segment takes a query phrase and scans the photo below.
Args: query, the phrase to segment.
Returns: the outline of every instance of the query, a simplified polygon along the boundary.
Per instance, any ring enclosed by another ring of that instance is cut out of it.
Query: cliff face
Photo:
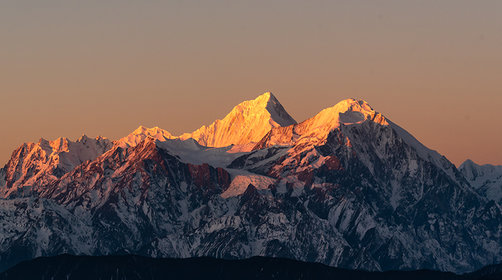
[[[21,193],[29,193],[34,188],[46,185],[74,169],[77,166],[84,162],[96,159],[100,155],[112,147],[112,143],[108,139],[100,137],[92,139],[84,135],[74,142],[66,138],[59,138],[53,141],[49,141],[41,138],[38,143],[25,143],[15,150],[12,154],[11,158],[5,166],[0,172],[0,197],[4,197]]]

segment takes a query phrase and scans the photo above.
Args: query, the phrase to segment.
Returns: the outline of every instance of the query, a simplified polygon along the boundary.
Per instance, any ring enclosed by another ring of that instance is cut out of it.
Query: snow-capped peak
[[[499,203],[502,203],[502,165],[497,166],[489,164],[479,165],[469,159],[460,165],[458,169],[464,176],[469,182],[472,187],[480,194],[490,200],[493,200]]]
[[[375,111],[366,101],[350,98],[342,101],[331,107],[324,109],[315,116],[304,123],[309,124],[309,129],[317,129],[321,127],[327,127],[332,128],[337,127],[341,124],[350,124],[359,123],[368,120],[372,120],[383,125],[389,125],[383,116]]]
[[[68,152],[70,140],[68,138],[64,137],[60,137],[55,140],[51,141],[47,140],[43,138],[40,138],[37,144],[37,145],[47,153],[50,154],[54,152],[58,153],[63,152]]]
[[[160,128],[159,127],[147,128],[143,126],[139,126],[138,128],[128,135],[116,141],[115,144],[125,148],[135,146],[147,138],[152,138],[156,140],[162,141],[166,141],[168,139],[172,139],[177,138],[167,131]]]
[[[470,182],[475,181],[479,178],[481,178],[489,176],[502,177],[502,165],[494,165],[488,164],[480,165],[476,163],[469,159],[468,159],[460,165],[458,169]],[[502,179],[499,184],[502,189]]]
[[[291,117],[273,94],[268,91],[253,100],[245,101],[236,106],[221,120],[217,120],[208,126],[203,126],[192,133],[188,134],[184,134],[179,137],[183,139],[193,138],[202,145],[212,147],[223,147],[231,145],[243,145],[259,141],[271,128],[296,124],[296,121]]]
[[[465,161],[458,167],[459,171],[461,171],[468,180],[472,180],[476,179],[479,175],[480,168],[481,166],[477,164],[470,159],[468,159]]]
[[[369,120],[377,123],[381,125],[388,125],[387,121],[383,115],[375,111],[366,101],[350,98],[341,101],[333,106],[323,110],[313,117],[297,125],[294,129],[296,134],[301,135],[303,139],[309,139],[314,138],[318,140],[324,141],[328,135],[330,131],[338,127],[342,124],[347,125],[359,123]]]
[[[366,101],[357,99],[350,98],[340,101],[335,105],[321,111],[313,117],[306,120],[300,123],[286,127],[273,128],[253,149],[259,149],[275,145],[280,145],[309,144],[319,145],[325,142],[330,132],[342,125],[347,125],[358,124],[368,120],[385,126],[390,125],[383,115],[375,111]]]
[[[245,101],[237,105],[233,109],[225,118],[229,117],[231,115],[239,114],[243,117],[248,119],[255,118],[262,116],[262,115],[269,119],[270,123],[273,127],[282,126],[288,126],[296,123],[296,121],[289,115],[281,104],[274,95],[270,92],[266,92],[253,100]]]
[[[272,126],[288,126],[297,123],[287,112],[282,105],[277,99],[271,92],[267,92],[257,97],[254,101],[249,102],[251,106],[255,105],[256,107],[261,108],[264,104],[266,111],[271,115],[271,120],[278,124]]]

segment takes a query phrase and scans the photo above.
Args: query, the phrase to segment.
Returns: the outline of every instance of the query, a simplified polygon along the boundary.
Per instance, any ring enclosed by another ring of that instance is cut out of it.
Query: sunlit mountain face
[[[223,118],[193,132],[176,136],[163,129],[139,127],[129,135],[114,141],[101,137],[92,139],[85,136],[74,142],[65,138],[49,141],[42,139],[37,143],[25,143],[13,152],[11,159],[0,172],[0,270],[23,260],[66,253],[92,255],[135,254],[153,257],[184,258],[202,256],[238,259],[256,256],[281,257],[345,268],[382,271],[388,270],[432,269],[455,272],[471,271],[502,260],[502,219],[497,188],[502,181],[497,168],[486,168],[467,163],[458,170],[447,158],[423,145],[404,129],[375,110],[365,100],[345,99],[301,122],[295,121],[272,93],[265,93],[252,100],[241,103]]]
[[[197,141],[202,145],[212,147],[225,147],[231,145],[246,145],[257,142],[272,128],[296,124],[296,121],[290,116],[272,93],[267,92],[250,101],[245,101],[234,107],[230,113],[225,116],[222,120],[218,120],[207,126],[203,126],[197,130],[191,133],[184,134],[179,138],[184,140],[191,138]]]

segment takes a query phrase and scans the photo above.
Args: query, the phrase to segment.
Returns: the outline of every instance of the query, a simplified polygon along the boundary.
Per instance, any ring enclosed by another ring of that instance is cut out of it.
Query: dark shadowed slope
[[[316,263],[303,262],[278,258],[254,257],[250,259],[238,260],[228,260],[209,258],[170,259],[158,259],[136,256],[106,256],[96,257],[62,255],[54,257],[44,257],[20,263],[7,271],[0,275],[0,279],[70,279],[74,280],[81,279],[233,279],[344,279],[360,279],[367,280],[386,279],[390,280],[405,279],[409,280],[420,279],[434,280],[473,279],[451,273],[432,271],[410,271],[370,272],[335,268]],[[489,274],[480,274],[484,276],[489,276]]]

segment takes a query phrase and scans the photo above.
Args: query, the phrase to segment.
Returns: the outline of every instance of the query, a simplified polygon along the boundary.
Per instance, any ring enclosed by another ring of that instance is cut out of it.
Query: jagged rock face
[[[230,183],[230,176],[224,169],[211,167],[207,165],[196,165],[181,163],[177,158],[158,148],[153,140],[149,140],[127,150],[117,146],[92,162],[88,162],[54,182],[38,193],[37,197],[0,200],[0,218],[5,226],[0,231],[0,248],[2,248],[2,264],[21,258],[30,258],[36,255],[52,255],[62,251],[78,254],[106,254],[129,251],[144,254],[172,255],[181,257],[189,254],[176,246],[189,246],[175,240],[186,240],[185,223],[189,218],[188,214],[195,213],[201,218],[205,216],[205,205],[215,196],[224,192]]]
[[[226,148],[209,148],[196,144],[193,140],[165,139],[149,136],[132,145],[116,145],[92,161],[88,161],[37,189],[36,195],[0,200],[0,257],[4,265],[35,256],[65,253],[100,255],[126,252],[157,257],[211,256],[229,258],[241,258],[259,255],[319,262],[334,266],[375,270],[428,268],[461,272],[471,270],[502,259],[501,241],[502,218],[499,205],[478,195],[459,171],[445,158],[426,148],[401,128],[386,119],[361,100],[348,99],[297,125],[273,128],[256,144],[254,151],[233,154]]]
[[[502,166],[486,165],[479,165],[475,163],[471,160],[467,160],[459,166],[459,170],[469,182],[474,189],[481,195],[500,204],[502,201]]]
[[[73,142],[66,138],[59,138],[53,141],[48,141],[42,138],[38,143],[26,143],[22,145],[14,151],[9,161],[3,169],[0,181],[0,197],[12,195],[20,195],[29,194],[32,188],[36,188],[38,186],[45,185],[72,170],[77,166],[86,161],[93,160],[112,147],[111,142],[107,139],[99,137],[92,139],[84,135],[76,141]]]

